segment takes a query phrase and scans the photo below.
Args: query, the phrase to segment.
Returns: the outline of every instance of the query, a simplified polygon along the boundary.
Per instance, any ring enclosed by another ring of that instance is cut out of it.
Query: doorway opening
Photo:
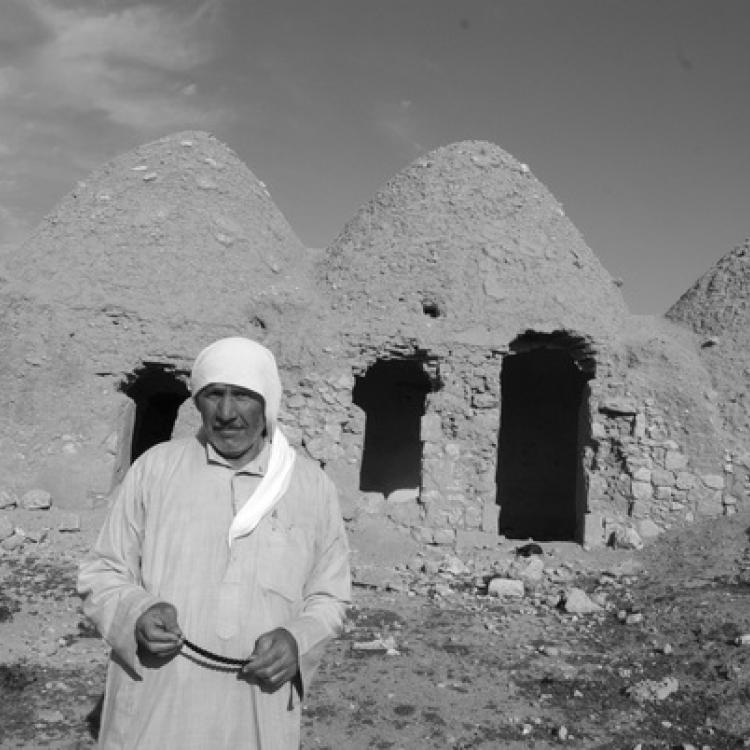
[[[360,474],[359,490],[379,492],[386,496],[396,489],[421,488],[422,446],[420,432],[421,418],[425,412],[426,396],[433,388],[423,360],[413,359],[382,359],[375,362],[364,374],[356,378],[352,395],[353,403],[363,409],[366,415],[364,441]]]
[[[500,506],[499,532],[510,538],[546,541],[582,541],[586,498],[583,464],[583,447],[590,437],[590,420],[588,412],[588,382],[594,375],[595,364],[590,349],[583,340],[565,333],[539,334],[531,332],[520,337],[511,344],[511,354],[504,358],[501,375],[501,421],[498,443],[497,484],[497,501]]]
[[[147,362],[130,374],[121,382],[119,389],[134,401],[134,409],[130,410],[123,434],[123,448],[130,453],[123,463],[130,464],[153,445],[171,439],[180,406],[190,396],[186,383],[188,374],[177,371],[169,364]]]

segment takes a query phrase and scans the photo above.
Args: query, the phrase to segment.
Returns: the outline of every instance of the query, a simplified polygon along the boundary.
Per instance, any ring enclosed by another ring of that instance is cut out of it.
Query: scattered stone
[[[362,642],[356,642],[352,644],[353,651],[361,651],[376,652],[381,651],[388,656],[396,656],[401,654],[396,647],[396,642],[393,636],[379,637],[370,641]]]
[[[566,591],[563,597],[563,609],[570,614],[586,614],[594,612],[601,611],[602,607],[597,604],[589,598],[585,591],[576,587],[572,587]]]
[[[9,490],[4,489],[0,491],[0,509],[9,509],[15,507],[17,503],[17,499],[14,493]]]
[[[52,499],[51,495],[48,491],[40,489],[32,489],[24,494],[21,498],[20,505],[24,508],[30,510],[45,510],[50,508],[52,504]]]
[[[653,539],[659,536],[663,532],[662,528],[650,519],[646,518],[639,521],[638,524],[638,534],[644,539]]]
[[[12,536],[15,530],[13,525],[9,519],[4,516],[0,516],[0,542]]]
[[[495,577],[490,580],[488,586],[488,595],[503,598],[523,598],[525,591],[524,582],[514,579]]]
[[[459,576],[466,575],[470,572],[468,567],[461,559],[454,555],[447,555],[439,562],[439,571],[442,572],[448,573],[454,576]]]
[[[659,702],[664,700],[679,690],[679,681],[672,677],[667,677],[660,681],[650,680],[645,680],[627,688],[626,693],[634,700],[639,703],[654,702]]]
[[[518,571],[517,577],[529,588],[536,588],[542,581],[544,577],[544,562],[538,557],[534,557],[528,561],[528,563]]]
[[[58,531],[66,533],[71,532],[79,532],[81,529],[79,516],[72,514],[68,514],[60,520],[58,527]]]
[[[403,488],[401,489],[397,489],[388,494],[387,499],[387,503],[393,503],[416,502],[419,497],[419,488]]]
[[[548,595],[544,600],[544,604],[551,609],[556,609],[561,605],[562,599],[562,595],[558,593]]]
[[[631,527],[626,527],[620,526],[613,531],[609,541],[610,546],[621,549],[630,549],[639,550],[643,548],[644,544],[639,534]]]
[[[0,543],[0,547],[7,551],[13,551],[22,547],[26,540],[26,537],[22,534],[15,533],[1,542]]]
[[[451,595],[453,592],[452,588],[446,583],[440,582],[436,582],[433,588],[433,591],[436,596],[445,597]]]
[[[46,723],[60,723],[65,721],[65,717],[61,711],[57,709],[39,708],[41,709],[37,709],[35,717],[36,721]]]

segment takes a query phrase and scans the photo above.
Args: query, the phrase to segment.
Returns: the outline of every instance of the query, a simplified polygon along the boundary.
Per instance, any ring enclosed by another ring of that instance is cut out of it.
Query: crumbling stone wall
[[[652,537],[675,524],[692,521],[697,515],[715,515],[728,512],[731,502],[725,492],[726,482],[723,473],[705,473],[694,468],[682,447],[670,437],[669,426],[654,399],[650,398],[639,404],[634,399],[605,399],[599,406],[593,422],[594,449],[589,467],[589,500],[592,512],[598,516],[600,529],[598,540],[594,537],[590,542],[607,541],[623,523],[631,523],[643,538]]]

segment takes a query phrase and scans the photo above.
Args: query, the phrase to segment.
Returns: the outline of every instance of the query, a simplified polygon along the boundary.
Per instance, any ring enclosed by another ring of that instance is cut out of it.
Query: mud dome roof
[[[8,263],[8,271],[17,281],[26,282],[38,296],[50,303],[96,310],[120,308],[137,312],[140,319],[184,318],[185,314],[206,324],[226,322],[238,312],[237,302],[300,274],[306,252],[262,184],[229,148],[205,132],[177,133],[128,152],[93,172],[70,193]]]
[[[750,430],[750,402],[747,398],[747,373],[750,366],[750,238],[723,257],[687,291],[666,313],[669,319],[688,325],[700,336],[701,354],[711,375],[726,434],[736,437],[725,442],[725,448],[747,453],[746,436]]]
[[[688,324],[699,334],[731,339],[738,349],[750,347],[750,238],[724,256],[689,289],[679,299],[666,313],[668,318]]]
[[[363,206],[329,248],[320,270],[346,326],[353,327],[386,319],[413,330],[439,327],[444,338],[479,325],[498,330],[565,329],[605,336],[615,335],[626,312],[621,293],[548,190],[530,173],[529,168],[492,143],[468,141],[443,147],[420,158],[384,186],[367,205]]]

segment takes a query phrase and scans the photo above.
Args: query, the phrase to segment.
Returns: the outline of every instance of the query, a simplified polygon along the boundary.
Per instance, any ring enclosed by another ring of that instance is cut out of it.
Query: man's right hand
[[[141,614],[135,623],[135,636],[138,644],[153,654],[162,657],[168,657],[174,655],[181,649],[184,637],[177,621],[177,610],[172,604],[161,602],[152,606]]]

